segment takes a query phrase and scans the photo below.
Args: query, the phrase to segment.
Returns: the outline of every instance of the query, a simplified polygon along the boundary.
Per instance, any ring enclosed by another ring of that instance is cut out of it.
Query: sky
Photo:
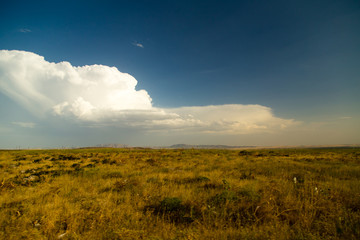
[[[360,2],[356,0],[321,0],[317,1],[297,0],[251,0],[236,1],[224,0],[110,1],[13,1],[0,2],[0,148],[48,148],[92,146],[98,144],[116,143],[137,146],[166,146],[179,143],[194,144],[215,144],[258,146],[325,145],[332,144],[360,144]]]

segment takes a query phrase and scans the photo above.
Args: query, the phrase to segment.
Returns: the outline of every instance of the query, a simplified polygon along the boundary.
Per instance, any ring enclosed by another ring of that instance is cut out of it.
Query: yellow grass
[[[85,149],[81,150],[56,150],[0,151],[0,239],[222,239],[360,239],[360,149],[330,149],[242,150],[192,150],[110,149]]]

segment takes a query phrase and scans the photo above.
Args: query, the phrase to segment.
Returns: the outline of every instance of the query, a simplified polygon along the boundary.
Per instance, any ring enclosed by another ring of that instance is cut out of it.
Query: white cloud
[[[132,44],[137,47],[144,48],[143,44],[135,42],[132,43]]]
[[[351,119],[353,118],[349,116],[342,116],[344,117],[340,117],[340,119],[344,120]]]
[[[100,65],[96,65],[77,67],[73,66],[68,62],[53,63],[47,62],[42,56],[29,52],[0,50],[0,91],[16,101],[32,112],[36,115],[44,116],[45,113],[52,111],[60,116],[69,113],[80,119],[98,117],[91,113],[96,110],[102,110],[99,112],[109,112],[130,109],[152,109],[151,98],[145,90],[134,90],[137,83],[136,79],[127,73],[121,73],[117,68]]]
[[[12,122],[12,124],[25,128],[33,128],[35,127],[35,123],[29,122]]]
[[[18,30],[19,32],[23,33],[27,33],[32,32],[30,29],[22,28]]]
[[[127,127],[152,131],[173,131],[190,133],[227,134],[243,134],[263,132],[273,132],[298,124],[295,120],[275,117],[270,108],[259,105],[247,105],[235,104],[211,106],[198,106],[167,109],[153,107],[151,98],[145,90],[136,90],[137,80],[129,74],[120,72],[117,68],[99,65],[76,67],[67,62],[54,63],[48,62],[41,56],[30,52],[0,50],[0,91],[19,103],[34,115],[47,119],[50,114],[64,118],[81,122],[87,126],[114,126]]]
[[[228,104],[227,105],[187,107],[183,107],[171,110],[190,122],[203,132],[212,133],[237,134],[241,134],[259,132],[271,132],[275,130],[285,129],[290,126],[299,123],[291,119],[283,119],[275,117],[272,112],[271,108],[259,105]]]

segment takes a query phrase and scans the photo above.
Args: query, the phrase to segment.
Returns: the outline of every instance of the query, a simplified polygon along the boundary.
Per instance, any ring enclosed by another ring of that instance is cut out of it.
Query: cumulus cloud
[[[68,119],[82,122],[88,126],[116,126],[127,127],[152,131],[178,131],[194,133],[201,133],[244,134],[258,132],[271,132],[281,130],[297,124],[296,120],[277,118],[272,112],[271,108],[259,105],[246,105],[236,104],[209,106],[198,106],[174,108],[159,108],[153,107],[151,98],[146,90],[136,90],[137,80],[129,74],[120,72],[117,68],[102,65],[80,66],[73,66],[68,62],[53,63],[46,61],[42,56],[29,52],[0,50],[0,91],[16,101],[33,114],[46,119],[50,114]]]
[[[51,111],[58,115],[67,115],[71,114],[80,119],[95,120],[98,116],[94,115],[109,112],[130,109],[151,109],[152,105],[150,95],[144,90],[136,91],[137,80],[129,74],[118,71],[117,68],[100,65],[96,65],[77,67],[73,66],[68,62],[52,63],[47,61],[41,56],[30,52],[20,51],[12,51],[2,50],[0,53],[0,91],[7,95],[28,109],[29,111],[42,116],[46,113]]]

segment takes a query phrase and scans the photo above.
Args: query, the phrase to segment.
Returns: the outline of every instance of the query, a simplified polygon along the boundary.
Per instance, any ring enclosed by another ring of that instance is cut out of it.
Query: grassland
[[[85,149],[81,150],[41,150],[0,151],[0,239],[222,239],[360,239],[360,149],[316,149],[258,150],[168,150],[134,149]]]

